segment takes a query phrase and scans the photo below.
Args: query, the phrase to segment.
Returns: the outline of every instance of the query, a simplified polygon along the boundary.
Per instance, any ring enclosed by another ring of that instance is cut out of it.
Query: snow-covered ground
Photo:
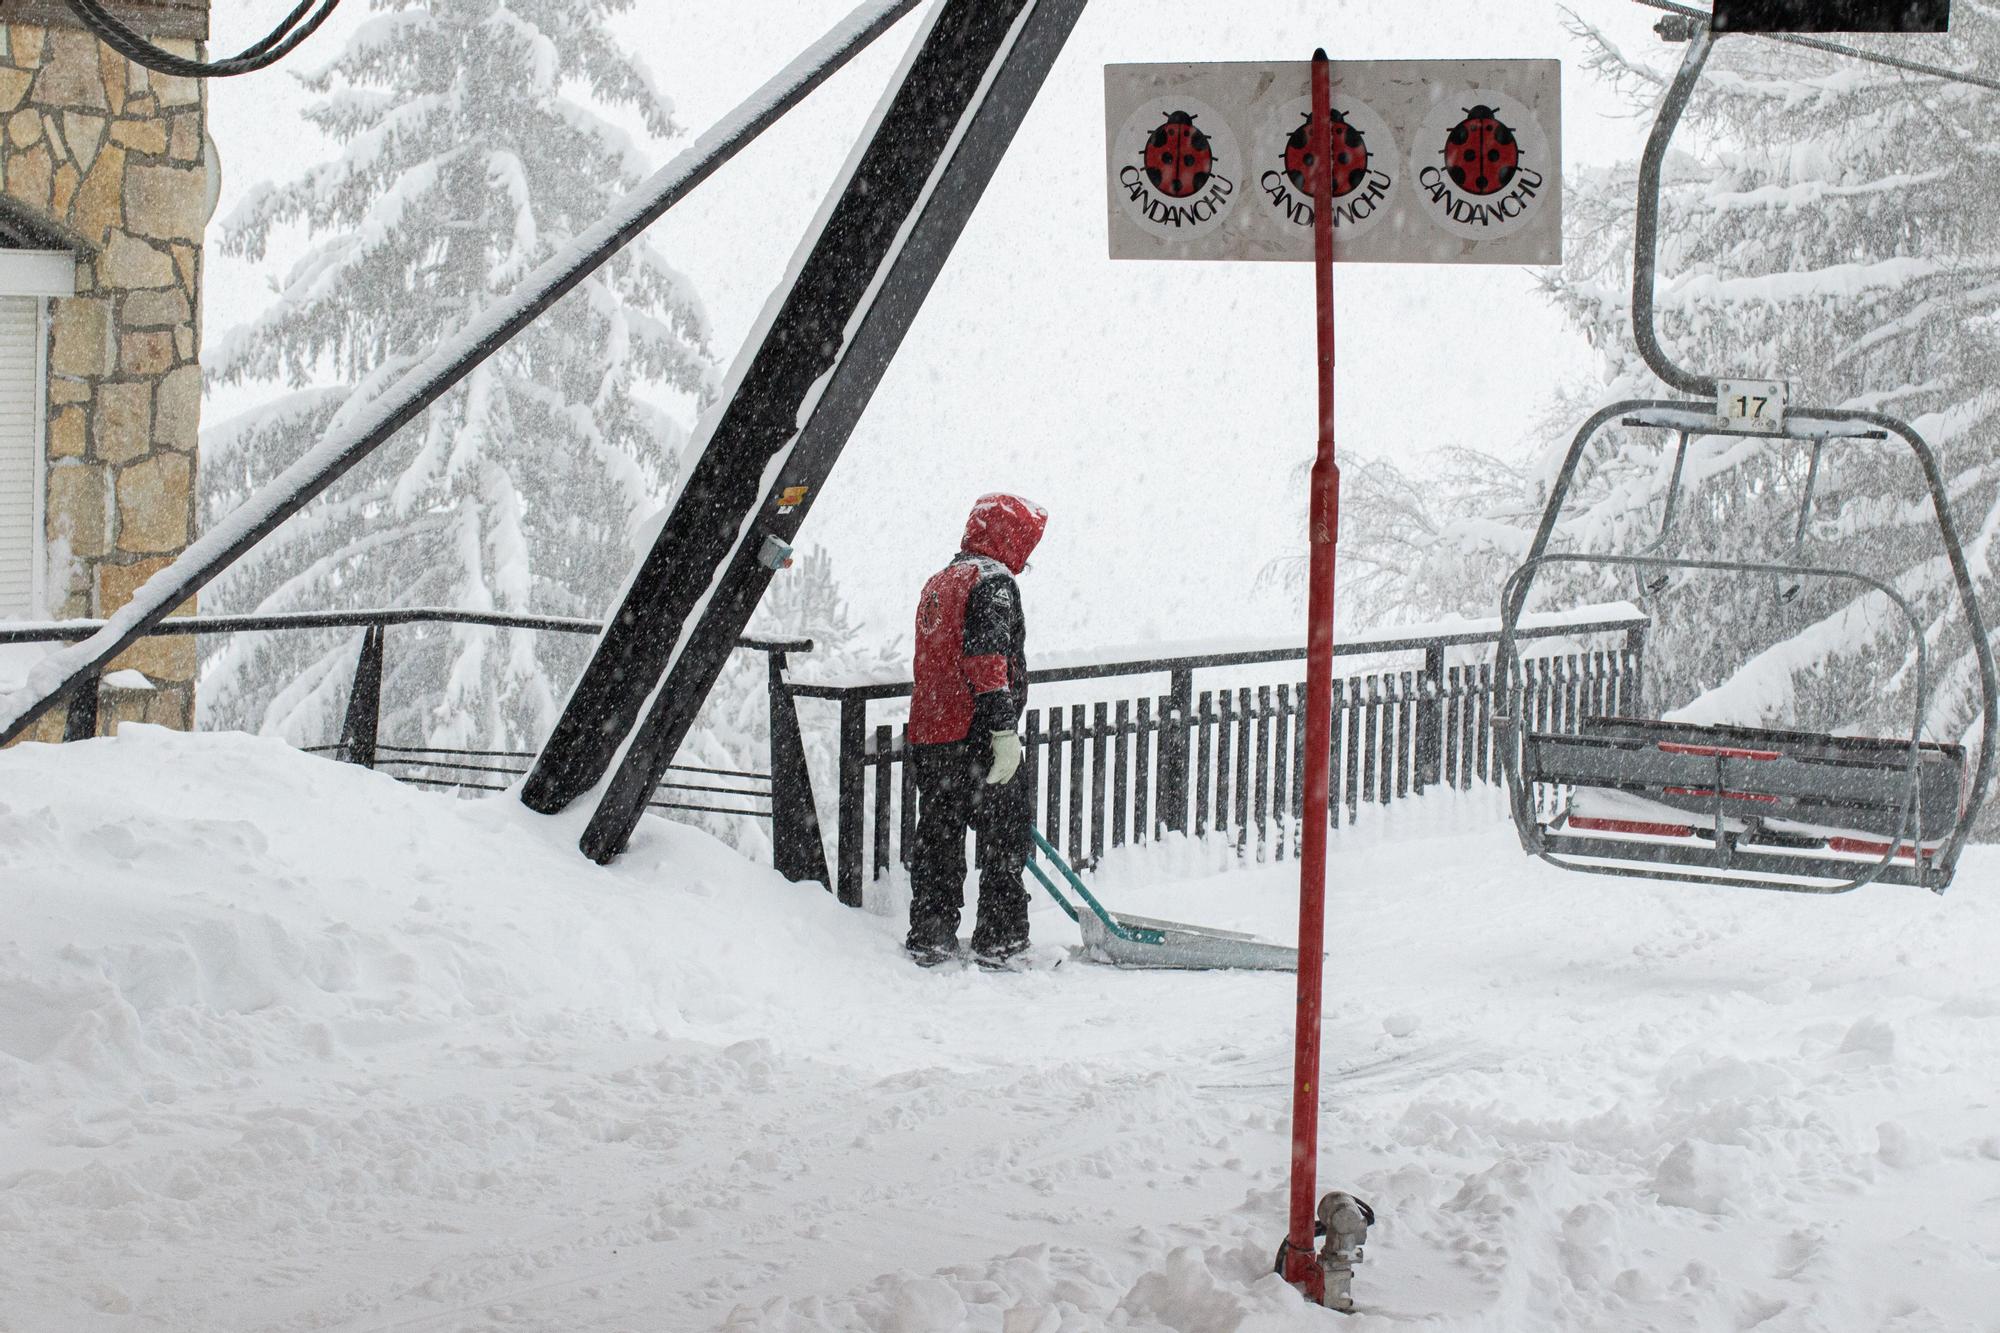
[[[815,888],[788,885],[697,833],[649,819],[627,857],[603,871],[574,853],[578,817],[540,821],[509,801],[458,803],[261,740],[127,727],[118,739],[0,754],[0,1330],[919,1330],[1634,1329],[1988,1330],[2000,1316],[2000,855],[1975,850],[1950,897],[1886,888],[1828,900],[1567,877],[1525,861],[1490,798],[1435,798],[1342,832],[1336,846],[1321,1180],[1370,1198],[1381,1219],[1357,1287],[1367,1313],[1350,1321],[1302,1306],[1267,1271],[1282,1227],[1291,979],[1281,975],[1132,975],[1076,962],[1037,974],[921,973],[901,959],[895,917],[842,910]],[[1177,847],[1131,856],[1099,877],[1114,904],[1285,936],[1293,909],[1290,865],[1212,874],[1216,850]],[[1074,937],[1045,909],[1041,937]]]

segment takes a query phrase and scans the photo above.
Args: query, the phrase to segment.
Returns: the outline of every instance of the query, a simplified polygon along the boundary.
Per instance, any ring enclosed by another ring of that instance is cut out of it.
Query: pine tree
[[[632,0],[372,0],[377,12],[306,86],[319,96],[308,115],[342,150],[289,183],[259,187],[224,223],[224,250],[262,260],[275,228],[303,223],[312,240],[255,321],[222,337],[207,359],[215,382],[283,385],[272,404],[209,430],[203,439],[205,513],[212,523],[594,220],[649,170],[644,149],[604,117],[613,107],[637,114],[659,140],[679,134],[669,102],[609,34],[608,20]],[[631,565],[637,523],[662,505],[685,433],[657,400],[706,400],[712,368],[705,317],[687,282],[641,240],[626,250],[212,587],[205,610],[420,606],[602,617]],[[543,738],[590,641],[552,633],[410,627],[390,631],[383,733],[439,745],[530,747]],[[233,635],[207,665],[200,692],[206,723],[322,740],[338,726],[356,635]]]
[[[1481,618],[1496,615],[1500,585],[1526,547],[1530,518],[1522,498],[1527,488],[1520,468],[1493,454],[1462,446],[1438,451],[1420,476],[1387,459],[1360,459],[1343,464],[1336,617],[1340,631],[1405,625],[1454,617]],[[1259,574],[1260,587],[1283,590],[1303,606],[1309,574],[1304,526],[1301,522],[1293,552],[1270,561]],[[1299,467],[1292,493],[1304,495],[1311,465]]]

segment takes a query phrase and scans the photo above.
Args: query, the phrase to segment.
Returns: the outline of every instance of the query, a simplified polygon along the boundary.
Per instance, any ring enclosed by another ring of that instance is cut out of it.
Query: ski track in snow
[[[649,818],[626,858],[604,871],[573,851],[585,810],[543,821],[505,799],[462,803],[253,738],[126,727],[117,739],[0,754],[0,1330],[663,1330],[1071,1333],[1075,1330],[1542,1329],[1981,1330],[2000,1329],[2000,907],[1992,897],[2000,855],[1973,848],[1949,897],[1887,887],[1829,899],[1567,876],[1522,857],[1492,794],[1435,796],[1364,816],[1334,839],[1321,1185],[1356,1190],[1378,1210],[1351,1320],[1304,1307],[1268,1270],[1284,1224],[1290,977],[1120,973],[1079,962],[1041,973],[918,972],[899,955],[900,918],[846,910],[687,829]],[[1119,907],[1287,938],[1296,904],[1292,862],[1214,874],[1224,848],[1176,844],[1113,856],[1097,885]],[[1072,941],[1074,928],[1043,904],[1037,937]]]

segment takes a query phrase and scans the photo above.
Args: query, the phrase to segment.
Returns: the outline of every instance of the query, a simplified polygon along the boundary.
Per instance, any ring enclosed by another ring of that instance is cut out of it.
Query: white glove
[[[987,784],[1004,784],[1012,779],[1020,765],[1022,754],[1022,748],[1019,736],[1010,729],[991,733],[991,746],[993,761],[985,780]]]

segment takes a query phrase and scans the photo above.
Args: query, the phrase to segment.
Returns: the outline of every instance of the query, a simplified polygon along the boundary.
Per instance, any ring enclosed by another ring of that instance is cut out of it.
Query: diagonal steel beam
[[[668,766],[723,665],[725,644],[750,617],[1085,6],[1086,0],[941,0],[845,179],[803,247],[795,281],[772,301],[759,345],[741,361],[731,398],[711,420],[705,446],[660,537],[630,581],[625,597],[522,793],[524,802],[543,813],[561,809],[613,773],[580,845],[593,860],[608,861],[622,850],[643,811],[647,775]]]
[[[12,740],[80,685],[94,680],[111,661],[429,406],[625,246],[918,4],[921,0],[869,0],[611,210],[567,249],[542,265],[509,297],[482,312],[457,334],[438,346],[350,423],[330,432],[311,450],[140,588],[131,602],[88,639],[37,661],[24,687],[0,698],[0,745]]]

